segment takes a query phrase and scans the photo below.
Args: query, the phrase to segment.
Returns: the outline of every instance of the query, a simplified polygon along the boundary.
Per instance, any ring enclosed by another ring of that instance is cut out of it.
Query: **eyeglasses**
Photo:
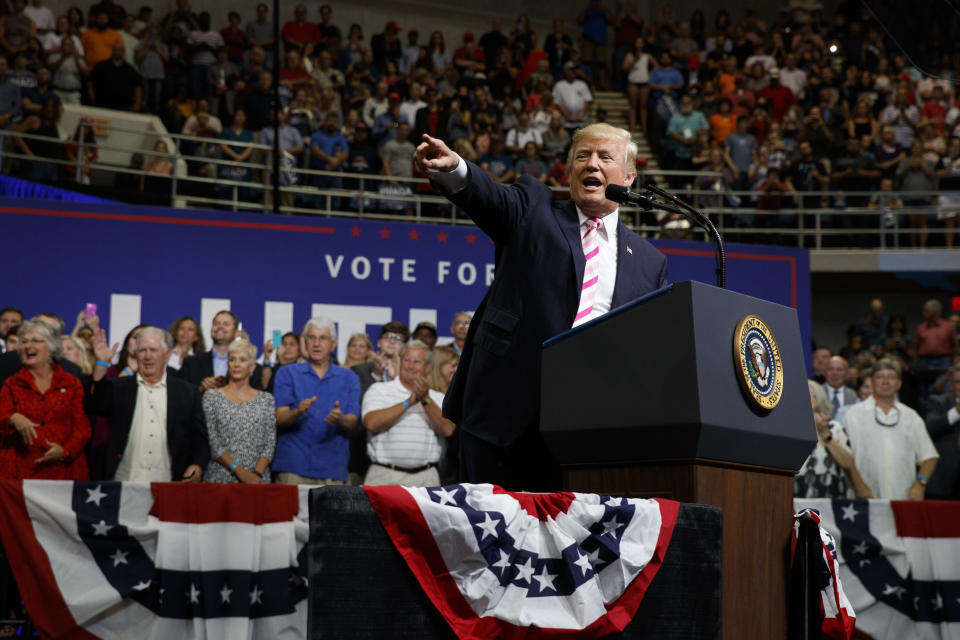
[[[403,364],[411,364],[417,366],[421,366],[425,364],[425,360],[421,359],[416,359],[403,358],[402,361]]]
[[[402,342],[406,340],[401,334],[391,333],[387,333],[382,336],[382,339],[390,341]]]
[[[312,335],[304,336],[304,341],[308,343],[315,342],[328,342],[332,340],[332,337],[328,335],[318,335],[320,336]]]
[[[463,326],[468,326],[470,325],[470,321],[458,321],[454,323],[454,326],[460,327]]]

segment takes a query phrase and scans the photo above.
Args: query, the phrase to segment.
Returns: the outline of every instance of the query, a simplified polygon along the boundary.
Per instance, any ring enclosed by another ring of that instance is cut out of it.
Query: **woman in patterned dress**
[[[809,389],[817,435],[817,444],[795,477],[794,496],[804,498],[873,498],[871,490],[862,479],[856,465],[854,455],[850,449],[848,436],[842,424],[830,419],[831,406],[823,387],[814,381],[808,381]]]
[[[256,348],[249,341],[240,339],[231,343],[228,349],[228,382],[224,387],[206,392],[203,401],[212,455],[204,477],[209,482],[240,482],[254,484],[270,481],[269,466],[274,454],[276,438],[276,427],[273,394],[253,389],[248,382],[256,364]]]

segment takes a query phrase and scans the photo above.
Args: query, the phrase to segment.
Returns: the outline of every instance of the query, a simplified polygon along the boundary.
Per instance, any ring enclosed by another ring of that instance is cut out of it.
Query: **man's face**
[[[872,318],[877,319],[881,318],[884,313],[884,305],[881,299],[875,299],[870,302],[869,313]]]
[[[933,301],[929,301],[924,304],[922,313],[923,317],[926,321],[933,321],[937,319],[940,315],[940,311],[937,305]]]
[[[278,352],[278,361],[284,364],[296,362],[300,355],[300,346],[299,341],[294,335],[287,335],[282,340],[282,344]]]
[[[225,345],[235,339],[237,332],[237,328],[232,317],[227,314],[223,313],[215,316],[213,320],[211,331],[211,338],[216,345]]]
[[[454,317],[451,327],[451,332],[456,340],[461,342],[465,340],[469,329],[471,318],[465,314],[459,314]]]
[[[13,311],[7,311],[0,315],[0,336],[6,337],[22,323],[22,317],[17,313]]]
[[[397,128],[397,134],[396,139],[398,142],[402,142],[406,141],[409,135],[409,125],[405,122],[401,122]]]
[[[304,345],[307,357],[312,364],[322,364],[327,362],[336,347],[337,341],[333,338],[329,329],[319,329],[313,326],[309,326],[303,337]]]
[[[901,386],[901,382],[896,372],[888,369],[875,372],[872,377],[873,387],[873,394],[876,399],[890,401],[894,399]]]
[[[815,374],[823,374],[830,359],[831,355],[829,350],[821,348],[816,350],[813,354],[812,361],[812,369]]]
[[[124,56],[124,46],[118,43],[113,46],[112,51],[112,59],[115,61],[121,61]]]
[[[143,377],[151,380],[158,379],[162,376],[169,354],[166,345],[160,336],[149,333],[140,337],[136,349],[136,357],[139,371]]]
[[[268,13],[268,9],[266,5],[261,4],[257,6],[257,16],[258,20],[262,21],[266,20]]]
[[[331,17],[332,11],[330,7],[325,5],[320,8],[320,12],[321,20],[324,24],[328,23]]]
[[[414,340],[418,340],[432,348],[434,347],[437,339],[435,334],[426,328],[422,328],[414,333],[412,337]]]
[[[102,30],[106,29],[109,23],[109,17],[106,12],[102,12],[97,15],[96,20],[96,26]]]
[[[843,386],[847,369],[847,363],[841,358],[836,356],[831,358],[826,367],[825,376],[827,384],[835,388],[839,388]]]
[[[589,216],[601,216],[612,212],[617,208],[616,204],[606,199],[605,190],[607,185],[614,184],[628,187],[632,184],[636,171],[628,171],[625,165],[626,152],[624,143],[606,138],[588,137],[580,140],[573,152],[569,168],[571,197],[584,213]]]
[[[414,383],[417,379],[426,375],[429,366],[427,362],[427,353],[424,349],[416,348],[408,348],[404,353],[401,359],[401,363],[399,375],[401,382],[409,385]]]

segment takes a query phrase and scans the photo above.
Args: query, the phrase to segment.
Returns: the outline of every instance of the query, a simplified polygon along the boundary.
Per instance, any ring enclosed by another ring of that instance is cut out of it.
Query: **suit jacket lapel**
[[[214,375],[213,353],[212,349],[206,353],[206,363],[207,371],[203,372],[205,373],[204,378],[209,377],[213,377]]]
[[[633,268],[633,264],[636,259],[633,252],[633,248],[629,247],[628,231],[624,224],[618,220],[617,231],[617,268],[615,285],[611,303],[611,309],[621,306],[632,299],[630,292],[636,289],[633,277],[637,270]]]
[[[575,205],[572,200],[567,200],[554,209],[558,224],[569,245],[573,260],[574,274],[574,293],[579,301],[579,291],[582,284],[585,265],[582,240],[580,236],[579,218],[576,211]]]
[[[121,380],[120,383],[126,387],[121,393],[117,394],[117,410],[120,420],[119,424],[131,425],[134,415],[138,391],[138,385],[136,375],[129,376],[127,380]]]

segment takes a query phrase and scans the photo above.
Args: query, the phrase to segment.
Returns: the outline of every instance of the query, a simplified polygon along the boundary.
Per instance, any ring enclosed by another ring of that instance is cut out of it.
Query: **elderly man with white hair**
[[[606,186],[630,187],[635,179],[637,148],[628,131],[605,124],[593,124],[574,133],[568,160],[570,199],[556,202],[550,189],[526,175],[510,187],[498,184],[481,169],[461,157],[440,140],[425,135],[413,158],[442,194],[467,213],[494,242],[498,265],[494,280],[471,321],[458,370],[445,397],[443,415],[458,426],[467,482],[494,482],[512,490],[554,491],[560,489],[559,468],[542,442],[539,431],[541,345],[543,341],[666,285],[666,257],[620,221],[618,204],[605,198]],[[584,380],[584,401],[603,403],[603,381]]]
[[[432,352],[426,344],[418,340],[412,340],[401,349],[399,376],[392,381],[374,383],[363,397],[363,422],[368,434],[367,453],[372,461],[363,484],[370,485],[400,484],[406,486],[437,486],[441,483],[437,466],[443,452],[443,438],[451,436],[456,426],[441,415],[442,393],[431,390],[427,378]]]
[[[95,478],[140,482],[201,481],[210,456],[210,451],[200,392],[195,386],[181,379],[167,375],[166,364],[173,347],[173,338],[167,331],[147,325],[136,336],[137,373],[132,376],[104,379],[107,369],[119,345],[109,346],[102,328],[92,337],[96,364],[93,374],[94,385],[90,405],[91,413],[109,418],[110,428],[103,458],[103,469],[90,471]]]
[[[320,316],[309,319],[301,332],[302,350],[308,359],[304,362],[286,365],[280,368],[275,376],[274,391],[278,437],[273,464],[274,480],[279,483],[324,485],[345,484],[348,478],[349,438],[356,432],[359,421],[360,382],[355,372],[332,363],[330,358],[337,345],[336,325],[328,318]]]

